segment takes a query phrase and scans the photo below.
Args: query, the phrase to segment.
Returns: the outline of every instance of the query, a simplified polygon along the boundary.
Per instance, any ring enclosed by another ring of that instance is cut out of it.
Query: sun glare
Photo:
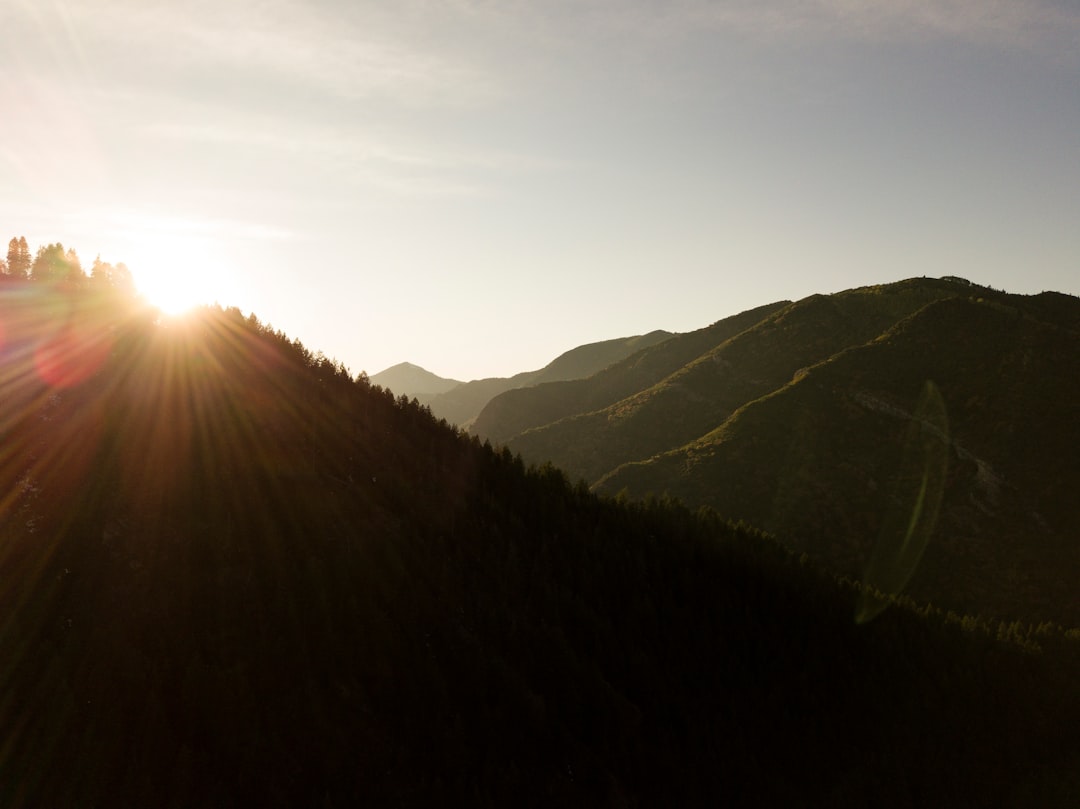
[[[206,252],[186,249],[176,249],[174,244],[158,250],[149,251],[138,257],[138,263],[132,262],[131,269],[138,291],[148,303],[170,316],[179,316],[200,305],[222,301],[228,285],[228,274],[220,264],[208,258]]]
[[[139,288],[147,302],[167,315],[176,316],[184,313],[203,302],[200,295],[187,283],[178,283],[173,279],[154,278],[151,283],[140,283]]]

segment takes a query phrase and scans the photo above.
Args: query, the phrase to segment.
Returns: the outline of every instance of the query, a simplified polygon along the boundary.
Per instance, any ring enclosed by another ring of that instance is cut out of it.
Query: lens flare
[[[69,388],[77,386],[88,379],[103,365],[109,354],[110,341],[105,331],[84,326],[67,324],[38,345],[34,353],[34,363],[38,376],[52,388]]]
[[[899,594],[911,579],[934,530],[943,494],[947,470],[950,441],[946,409],[937,386],[928,379],[908,429],[902,461],[894,483],[894,496],[863,576],[864,590],[856,603],[855,620],[859,625],[871,621],[889,605],[889,597]]]

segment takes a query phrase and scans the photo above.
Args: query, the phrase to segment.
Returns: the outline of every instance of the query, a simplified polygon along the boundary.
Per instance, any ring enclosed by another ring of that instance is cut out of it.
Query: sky
[[[239,307],[359,373],[410,361],[444,377],[466,380],[537,369],[575,345],[662,329],[686,332],[757,305],[917,276],[958,275],[1011,293],[1080,292],[1080,7],[1075,0],[401,0],[390,3],[364,0],[0,0],[0,237],[25,236],[31,248],[60,240],[89,266],[94,257],[127,264],[146,297],[165,306],[197,300]]]

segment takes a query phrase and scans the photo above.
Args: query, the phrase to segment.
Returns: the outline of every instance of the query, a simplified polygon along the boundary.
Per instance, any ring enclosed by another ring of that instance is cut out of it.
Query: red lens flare
[[[50,336],[36,347],[34,354],[35,369],[39,377],[50,386],[56,388],[71,388],[84,382],[100,368],[108,356],[111,342],[105,331],[68,324]]]

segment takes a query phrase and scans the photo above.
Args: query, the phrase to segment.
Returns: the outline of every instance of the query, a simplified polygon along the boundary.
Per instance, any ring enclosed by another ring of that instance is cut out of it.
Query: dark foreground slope
[[[852,623],[853,595],[756,536],[661,502],[625,507],[596,498],[549,467],[528,471],[512,455],[482,446],[233,311],[209,310],[185,324],[159,324],[71,294],[43,293],[0,308],[5,326],[0,521],[0,806],[850,805],[1076,805],[1079,763],[1076,645],[1058,631],[1010,631],[1026,645],[998,643],[979,626],[895,608],[865,627]]]

